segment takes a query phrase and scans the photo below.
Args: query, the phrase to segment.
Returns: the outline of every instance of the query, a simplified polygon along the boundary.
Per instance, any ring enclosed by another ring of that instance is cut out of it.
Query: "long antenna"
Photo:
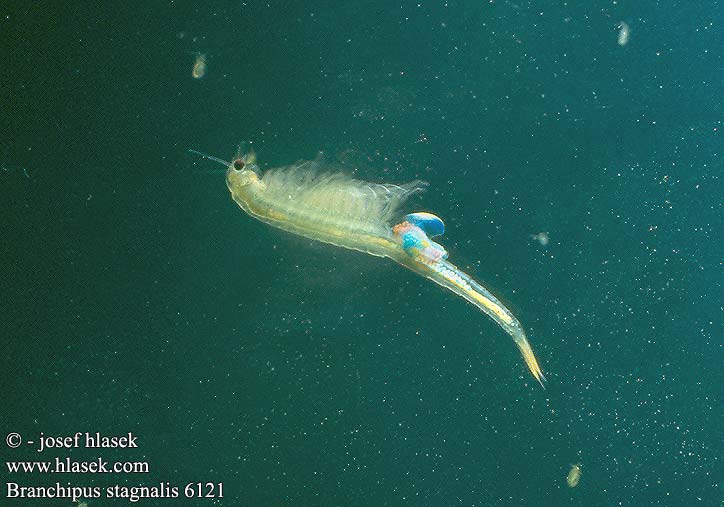
[[[202,157],[219,163],[227,167],[230,165],[230,162],[224,160],[193,149],[188,149],[188,152],[195,154],[196,154]]]

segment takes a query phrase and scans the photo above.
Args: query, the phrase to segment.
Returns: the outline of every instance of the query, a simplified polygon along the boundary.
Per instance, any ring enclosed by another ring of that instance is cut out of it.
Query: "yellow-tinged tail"
[[[514,338],[515,342],[519,349],[531,373],[544,389],[545,387],[544,382],[546,379],[530,346],[524,335],[521,340],[519,337],[518,339]]]
[[[519,349],[531,373],[544,389],[545,377],[534,354],[521,324],[518,320],[491,292],[458,268],[446,260],[428,261],[411,256],[406,254],[394,259],[399,263],[419,273],[463,298],[489,316],[509,334]]]

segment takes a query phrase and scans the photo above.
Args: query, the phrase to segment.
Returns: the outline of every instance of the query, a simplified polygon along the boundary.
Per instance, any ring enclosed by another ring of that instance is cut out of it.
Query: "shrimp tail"
[[[415,213],[406,216],[404,221],[393,228],[393,233],[400,243],[403,253],[395,259],[399,263],[457,294],[489,316],[509,334],[519,349],[532,376],[544,387],[545,377],[533,352],[521,323],[491,292],[447,260],[447,253],[443,247],[429,239],[428,234],[441,235],[445,229],[441,219],[430,214]]]
[[[511,335],[516,345],[519,349],[528,368],[531,373],[541,386],[545,389],[545,383],[547,380],[541,369],[530,345],[524,333],[521,328],[521,332],[519,336]]]
[[[509,334],[520,351],[530,372],[543,388],[546,379],[529,343],[521,323],[492,293],[455,266],[444,259],[433,264],[426,277],[462,297],[488,315]]]

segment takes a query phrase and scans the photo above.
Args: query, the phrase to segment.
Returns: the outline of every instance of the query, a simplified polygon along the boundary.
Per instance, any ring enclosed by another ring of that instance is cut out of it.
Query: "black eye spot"
[[[244,163],[242,159],[238,158],[233,161],[233,165],[236,170],[241,170],[243,169],[245,164]]]

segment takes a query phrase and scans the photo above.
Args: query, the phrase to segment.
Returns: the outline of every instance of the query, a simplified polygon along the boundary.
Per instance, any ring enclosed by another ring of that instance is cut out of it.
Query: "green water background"
[[[150,485],[202,481],[224,482],[223,501],[145,500],[142,505],[722,505],[723,310],[722,305],[722,3],[712,1],[705,9],[689,2],[592,2],[585,5],[517,2],[259,2],[249,1],[134,5],[35,3],[0,7],[4,68],[0,90],[2,142],[2,339],[0,428],[27,436],[82,431],[140,435],[141,450],[103,453],[106,458],[149,461],[152,472],[138,476],[13,476],[3,470],[4,482]],[[217,165],[187,154],[188,147],[231,158],[239,142],[253,142],[263,167],[288,164],[321,151],[354,167],[359,178],[392,183],[424,178],[431,186],[409,209],[435,212],[446,220],[445,244],[453,261],[501,295],[525,325],[549,381],[545,392],[531,379],[510,339],[495,324],[459,299],[389,262],[293,237],[250,219],[231,202]],[[190,76],[195,52],[207,54],[208,74],[198,81]],[[571,464],[581,462],[583,474],[577,489],[564,484]],[[3,450],[3,459],[39,459],[32,449]],[[632,29],[627,46],[616,44],[621,20]],[[75,459],[93,459],[97,451],[72,450]],[[91,499],[90,506],[121,505],[126,501]],[[551,237],[546,247],[530,238],[543,230]]]

